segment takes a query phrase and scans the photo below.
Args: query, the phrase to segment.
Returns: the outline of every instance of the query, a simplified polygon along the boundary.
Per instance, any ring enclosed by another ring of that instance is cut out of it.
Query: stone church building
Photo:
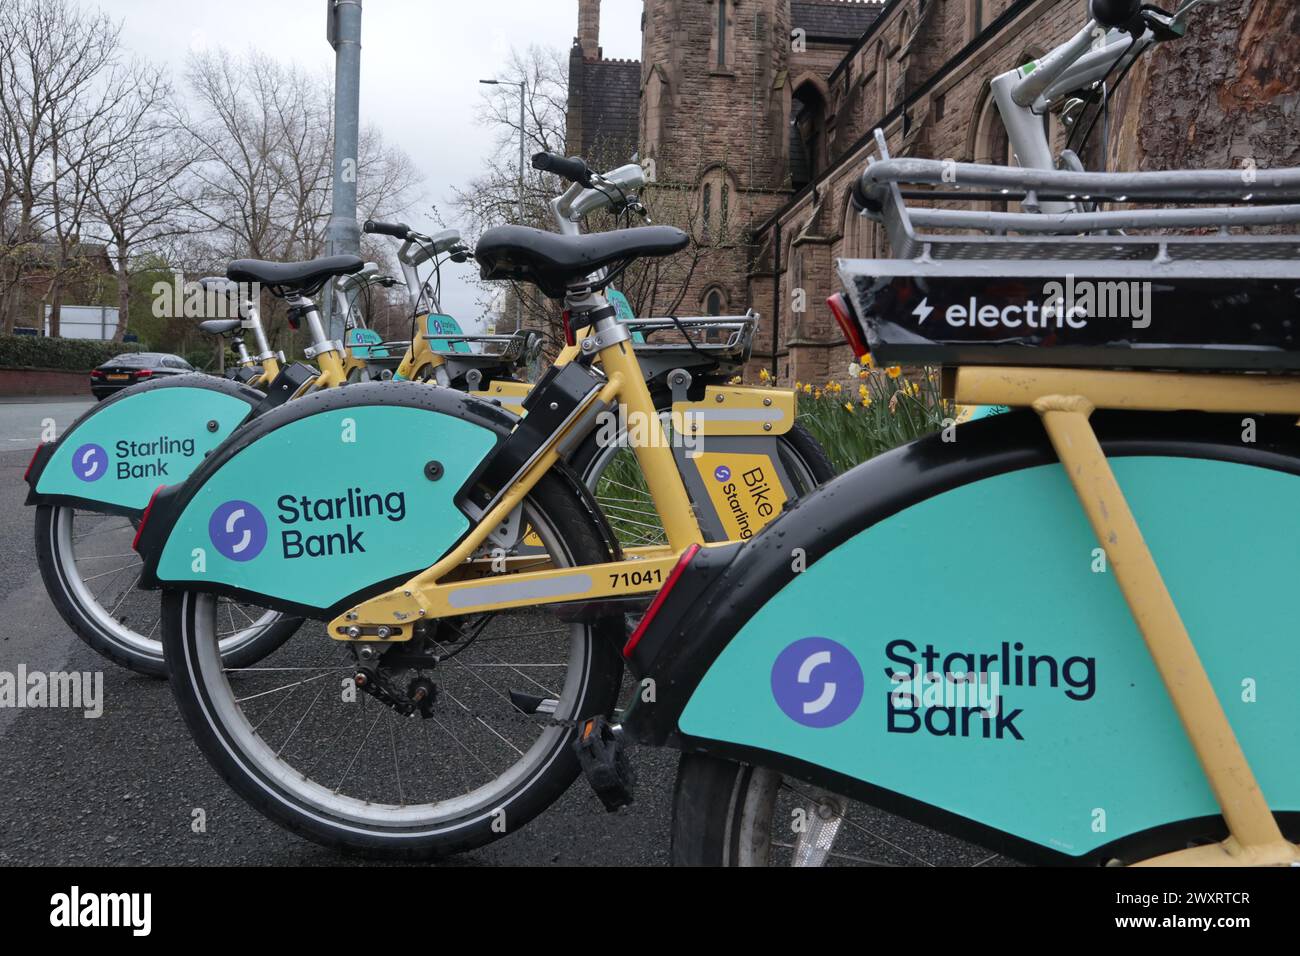
[[[1013,161],[988,87],[993,76],[1031,60],[1068,38],[1086,22],[1086,0],[644,0],[641,61],[603,60],[599,43],[600,1],[578,0],[578,32],[571,50],[567,150],[609,166],[637,156],[654,178],[646,199],[653,210],[676,197],[678,215],[659,217],[693,232],[694,265],[678,290],[657,290],[642,311],[732,315],[751,307],[764,316],[753,360],[783,381],[822,381],[843,376],[852,358],[824,301],[838,289],[834,260],[885,252],[873,224],[853,213],[848,191],[873,149],[872,130],[883,128],[893,154],[1001,164]],[[1114,105],[1107,155],[1097,148],[1084,157],[1090,168],[1157,168],[1163,165],[1300,165],[1299,5],[1283,0],[1232,0],[1198,18],[1188,39],[1163,45],[1140,61]],[[1055,147],[1063,146],[1065,129],[1056,115],[1046,118]]]

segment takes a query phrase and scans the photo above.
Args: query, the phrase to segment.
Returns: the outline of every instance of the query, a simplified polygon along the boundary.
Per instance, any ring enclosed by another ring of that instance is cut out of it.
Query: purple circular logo
[[[729,480],[732,474],[730,468],[725,465],[720,465],[715,469],[714,476],[717,481],[722,482]]]
[[[104,448],[97,444],[89,443],[81,446],[74,451],[72,458],[72,469],[75,475],[80,479],[87,482],[97,481],[107,473],[108,467],[108,457]]]
[[[864,690],[864,677],[858,661],[846,647],[828,638],[813,636],[790,643],[777,657],[771,672],[771,687],[774,698],[783,712],[793,720],[805,726],[823,728],[838,725],[853,715],[860,705]]]
[[[209,522],[209,533],[211,541],[220,553],[229,559],[242,562],[251,560],[259,555],[267,542],[268,533],[266,520],[260,511],[249,502],[235,500],[221,505],[213,513]]]

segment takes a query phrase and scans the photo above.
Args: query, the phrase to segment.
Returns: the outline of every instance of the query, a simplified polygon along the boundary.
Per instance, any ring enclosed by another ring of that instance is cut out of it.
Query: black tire
[[[736,829],[732,824],[739,802],[743,797],[752,768],[732,761],[695,753],[683,753],[680,759],[674,790],[671,832],[670,859],[673,866],[700,866],[715,867],[736,865]]]
[[[384,815],[385,807],[376,805],[374,822],[350,820],[306,799],[307,786],[295,779],[288,790],[283,779],[271,777],[255,758],[257,746],[239,732],[237,722],[219,717],[221,704],[203,678],[212,670],[211,654],[204,664],[198,617],[204,595],[176,590],[164,595],[164,641],[171,666],[171,685],[180,710],[201,750],[224,780],[259,812],[286,828],[316,843],[346,852],[389,859],[422,860],[479,847],[506,835],[493,829],[493,814],[504,809],[512,833],[562,796],[581,771],[571,745],[577,732],[574,726],[552,727],[545,745],[538,739],[539,765],[503,787],[501,793],[444,820],[407,825]],[[554,473],[544,476],[525,501],[525,507],[542,517],[572,565],[598,564],[611,558],[596,522],[564,480]],[[566,723],[612,712],[621,681],[622,663],[618,642],[622,635],[622,618],[602,618],[584,627],[586,653],[567,714],[561,714]],[[451,801],[473,799],[478,789]]]
[[[70,553],[71,523],[76,509],[63,505],[41,505],[36,508],[35,527],[35,546],[38,566],[49,597],[68,627],[85,643],[102,656],[135,672],[159,678],[168,676],[162,641],[134,631],[122,621],[111,623],[117,609],[108,610],[98,605],[81,580],[77,580],[76,558]],[[246,666],[274,651],[296,632],[303,620],[298,617],[277,615],[248,640],[232,647],[222,658],[232,667]],[[155,592],[135,591],[130,598],[134,607],[157,607],[162,596]]]
[[[781,437],[782,454],[793,453],[803,464],[814,478],[819,486],[828,482],[838,474],[823,446],[804,425],[796,422],[789,431]]]

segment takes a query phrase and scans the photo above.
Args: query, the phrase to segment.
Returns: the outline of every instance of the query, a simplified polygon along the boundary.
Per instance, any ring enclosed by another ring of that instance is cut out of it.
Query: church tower
[[[642,144],[644,155],[657,157],[662,175],[674,181],[688,180],[713,163],[725,162],[742,190],[780,188],[785,172],[786,150],[785,106],[782,86],[790,50],[790,0],[646,0],[644,5],[642,56]]]
[[[788,196],[788,93],[785,89],[790,47],[790,0],[645,0],[641,62],[640,143],[642,161],[653,171],[660,207],[672,195],[679,206],[673,219],[677,225],[691,224],[701,262],[682,289],[671,293],[680,314],[739,314],[753,305],[765,313],[769,308],[750,301],[751,231],[780,206]]]

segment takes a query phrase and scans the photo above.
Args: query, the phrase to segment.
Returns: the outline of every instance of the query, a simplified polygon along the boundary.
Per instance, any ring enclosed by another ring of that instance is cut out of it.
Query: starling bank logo
[[[776,703],[789,718],[805,726],[819,728],[831,727],[844,722],[856,712],[863,698],[864,680],[862,669],[852,652],[839,643],[824,637],[807,637],[788,645],[778,656],[772,668],[771,687]]]

